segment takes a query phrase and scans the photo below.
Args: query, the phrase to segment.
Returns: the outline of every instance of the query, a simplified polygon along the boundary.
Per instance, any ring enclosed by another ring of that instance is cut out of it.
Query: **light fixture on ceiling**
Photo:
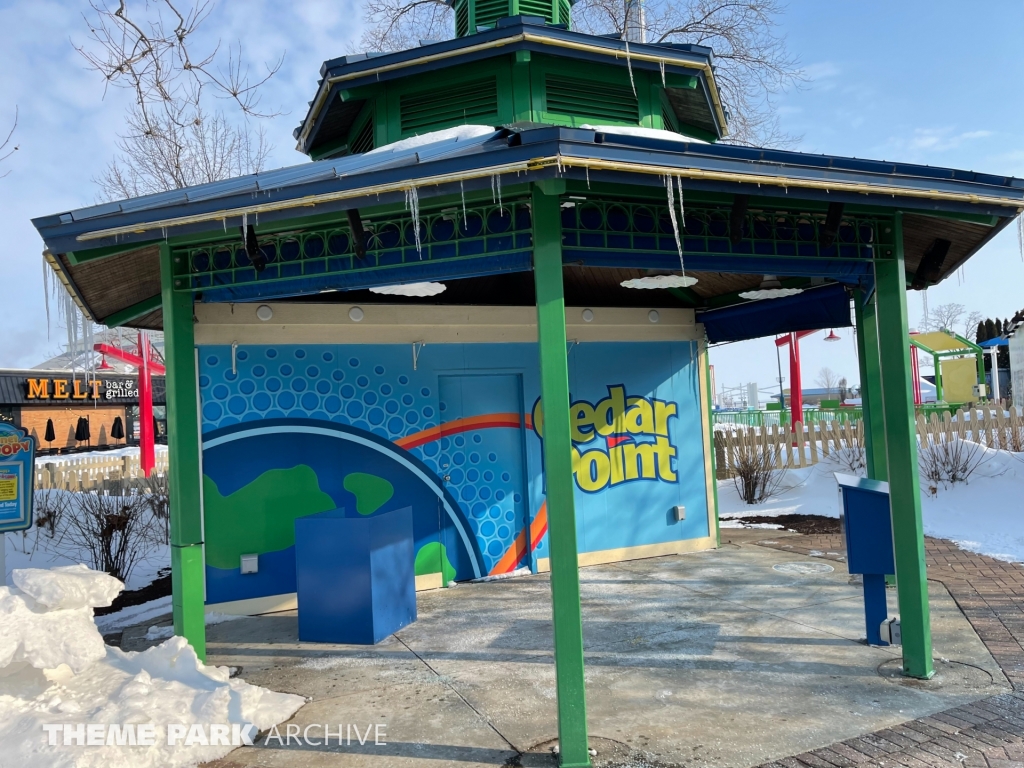
[[[446,285],[442,283],[432,282],[418,282],[405,284],[371,287],[370,291],[378,294],[406,296],[413,297],[425,297],[434,296],[439,294],[446,290]]]
[[[645,277],[626,280],[619,283],[623,287],[637,289],[659,289],[682,288],[692,286],[698,282],[697,278],[685,275],[664,274],[662,275],[650,275]]]
[[[110,370],[114,370],[114,367],[109,364],[106,360],[105,354],[101,357],[101,362],[99,366],[97,366],[97,370],[107,371]]]
[[[794,295],[802,293],[803,289],[799,288],[783,288],[777,277],[773,275],[765,275],[757,290],[743,291],[738,294],[740,298],[751,300],[777,298]]]
[[[829,333],[823,340],[826,342],[836,342],[841,340],[841,337],[839,335],[835,334],[834,329],[830,329]]]

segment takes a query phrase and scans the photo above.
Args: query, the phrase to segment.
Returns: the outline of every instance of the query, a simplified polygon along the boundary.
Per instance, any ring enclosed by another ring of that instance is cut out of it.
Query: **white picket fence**
[[[785,426],[754,427],[717,425],[714,434],[716,455],[717,475],[721,480],[735,476],[735,463],[743,456],[756,451],[773,459],[777,468],[798,468],[811,466],[837,452],[856,453],[863,451],[864,441],[863,421],[824,421],[805,425],[797,422],[792,432]],[[918,443],[923,446],[956,439],[975,442],[996,450],[1024,452],[1024,414],[1012,407],[1007,412],[1000,408],[985,408],[961,409],[952,415],[947,412],[940,416],[934,412],[927,420],[923,414],[917,417]]]
[[[34,486],[36,490],[56,489],[76,491],[107,490],[127,484],[131,485],[144,478],[138,454],[121,456],[81,455],[55,462],[46,462],[45,457],[36,460],[34,472]],[[166,475],[168,467],[168,452],[161,451],[156,454],[154,472],[159,475]]]

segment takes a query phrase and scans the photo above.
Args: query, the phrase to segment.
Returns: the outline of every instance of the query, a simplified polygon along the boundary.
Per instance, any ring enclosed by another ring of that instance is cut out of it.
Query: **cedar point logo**
[[[572,401],[570,408],[570,422],[573,445],[573,472],[577,486],[585,492],[592,493],[623,483],[640,480],[674,482],[678,479],[671,462],[677,455],[676,447],[669,440],[669,418],[678,417],[677,403],[647,397],[627,396],[624,385],[612,385],[608,387],[609,396],[595,403],[582,400]],[[543,413],[539,397],[533,408],[532,421],[534,432],[543,440]]]

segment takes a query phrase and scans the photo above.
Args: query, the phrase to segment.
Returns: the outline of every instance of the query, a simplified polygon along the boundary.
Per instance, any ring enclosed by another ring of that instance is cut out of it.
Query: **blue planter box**
[[[413,528],[411,507],[369,517],[350,518],[340,509],[295,519],[295,542],[299,639],[303,641],[355,644],[374,644],[416,620]]]

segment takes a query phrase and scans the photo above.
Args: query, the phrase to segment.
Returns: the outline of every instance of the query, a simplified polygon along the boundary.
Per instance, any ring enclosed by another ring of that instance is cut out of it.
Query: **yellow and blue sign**
[[[25,431],[7,423],[0,423],[0,532],[24,530],[31,527],[33,518],[32,513],[33,504],[32,479],[34,464],[35,440]]]
[[[646,396],[628,396],[624,385],[607,386],[608,396],[594,403],[583,400],[574,400],[570,407],[573,471],[577,487],[587,493],[596,493],[610,487],[638,480],[648,480],[675,483],[677,478],[674,462],[678,448],[670,441],[669,420],[679,415],[677,403]],[[533,407],[532,427],[539,438],[543,439],[543,414],[539,397]]]

